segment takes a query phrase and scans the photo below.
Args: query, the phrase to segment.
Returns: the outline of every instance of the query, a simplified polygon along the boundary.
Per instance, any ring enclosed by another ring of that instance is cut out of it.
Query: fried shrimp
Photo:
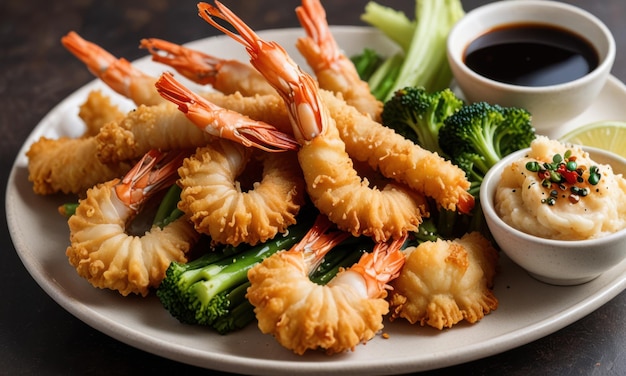
[[[303,0],[302,5],[296,8],[296,14],[303,28],[306,32],[307,37],[298,38],[296,46],[314,72],[320,88],[336,93],[340,93],[344,100],[364,114],[368,114],[375,120],[379,120],[383,105],[381,101],[377,100],[371,92],[368,84],[360,78],[353,63],[346,55],[342,53],[329,28],[326,18],[326,13],[319,0]]]
[[[207,145],[214,137],[193,124],[174,104],[166,103],[169,105],[149,106],[140,106],[135,110],[128,113],[121,121],[107,123],[100,131],[96,138],[98,142],[98,158],[105,163],[110,163],[139,158],[153,147],[163,150],[170,150],[178,148],[190,148]],[[270,96],[244,97],[239,93],[224,95],[220,93],[210,93],[203,96],[213,103],[231,111],[238,112],[242,115],[274,125],[281,131],[291,133],[291,125],[287,116],[282,99],[275,95]]]
[[[121,176],[130,170],[132,164],[127,162],[103,163],[98,159],[96,152],[98,144],[94,137],[102,126],[108,122],[113,121],[123,114],[108,98],[99,91],[95,90],[89,93],[85,102],[80,106],[79,116],[86,126],[84,133],[79,137],[61,137],[54,139],[46,137],[41,137],[31,145],[27,152],[29,179],[33,184],[33,191],[37,194],[46,195],[60,193],[82,195],[88,189],[99,183]]]
[[[210,142],[214,137],[200,129],[188,120],[185,115],[169,102],[162,105],[152,106],[139,105],[136,110],[128,112],[124,118],[119,121],[112,122],[105,124],[95,138],[97,142],[97,158],[104,163],[112,163],[137,159],[152,149],[166,150],[185,149],[203,146]]]
[[[142,104],[151,105],[165,102],[154,89],[155,78],[140,71],[134,68],[130,62],[123,58],[117,58],[101,47],[80,37],[76,32],[72,31],[62,37],[61,41],[65,48],[85,64],[90,72],[100,79],[116,92],[130,99],[138,105]]]
[[[96,136],[104,125],[113,121],[119,121],[125,116],[125,112],[111,102],[111,98],[103,93],[99,90],[90,91],[86,100],[79,108],[79,117],[83,122],[86,128],[83,137],[92,136]]]
[[[378,170],[385,176],[407,185],[413,189],[435,200],[439,205],[448,210],[469,213],[474,206],[474,198],[468,191],[470,184],[464,171],[460,168],[437,154],[424,149],[385,126],[364,115],[351,106],[347,106],[344,101],[328,92],[321,91],[321,95],[332,116],[336,123],[342,139],[350,156],[356,160],[367,163],[374,169]]]
[[[356,346],[373,338],[383,327],[383,318],[389,308],[386,299],[388,282],[397,276],[404,263],[404,256],[400,249],[406,238],[400,238],[389,243],[378,243],[372,252],[363,254],[360,260],[350,268],[342,270],[324,286],[313,283],[308,276],[319,264],[326,253],[345,238],[346,232],[331,231],[332,225],[325,216],[320,215],[311,229],[300,242],[290,249],[276,253],[248,271],[248,277],[251,284],[247,291],[247,298],[253,306],[260,330],[265,334],[272,334],[281,345],[302,356],[307,350],[322,349],[329,355],[354,350]]]
[[[233,59],[223,59],[180,45],[156,38],[141,39],[140,47],[147,49],[152,56],[152,60],[170,66],[183,76],[196,83],[203,85],[210,85],[216,90],[225,94],[233,94],[238,92],[245,96],[249,96],[269,94],[275,94],[274,90],[258,72],[247,64]]]
[[[128,225],[150,196],[174,183],[177,176],[176,171],[186,154],[180,153],[167,154],[151,151],[125,175],[123,179],[114,179],[96,186],[88,190],[86,198],[80,200],[78,208],[68,221],[70,232],[70,245],[65,251],[71,265],[75,267],[79,275],[87,280],[95,287],[116,290],[124,296],[132,293],[146,296],[151,288],[158,286],[164,277],[166,269],[172,261],[186,262],[186,253],[200,236],[185,216],[181,217],[162,228],[155,226],[141,236],[130,235],[126,233]]]
[[[129,171],[132,166],[130,163],[123,162],[106,164],[101,162],[96,155],[97,141],[92,137],[83,137],[79,138],[63,137],[56,139],[42,137],[31,145],[26,154],[28,161],[28,180],[33,183],[33,190],[36,194],[45,195],[60,193],[81,195],[88,189],[99,183],[118,177]]]
[[[295,155],[280,153],[269,153],[245,147],[227,140],[218,139],[204,147],[198,149],[194,155],[186,159],[179,171],[180,179],[178,183],[182,189],[179,209],[188,214],[197,231],[209,235],[215,243],[237,245],[243,242],[253,245],[273,238],[276,234],[285,232],[288,226],[296,223],[296,216],[305,200],[305,191],[303,178]],[[261,176],[257,178],[254,169],[261,170]],[[252,182],[243,181],[244,174]]]
[[[254,120],[237,112],[222,108],[194,93],[175,80],[171,74],[165,72],[156,83],[156,87],[160,95],[169,101],[177,105],[179,110],[193,123],[204,131],[215,136],[231,140],[248,147],[255,147],[265,151],[274,151],[295,150],[298,144],[291,135],[283,133],[270,124]]]
[[[403,318],[414,324],[427,325],[441,330],[446,327],[451,327],[462,320],[473,324],[498,307],[498,301],[491,290],[496,272],[498,253],[487,238],[476,232],[471,232],[458,239],[447,241],[441,240],[421,243],[418,247],[408,248],[406,262],[398,278],[391,282],[393,289],[389,296],[391,311],[390,319]]]
[[[358,175],[339,135],[333,118],[329,116],[328,110],[320,98],[315,81],[298,67],[279,44],[264,41],[227,8],[217,1],[215,7],[203,2],[198,4],[200,14],[206,21],[244,45],[251,57],[251,63],[275,88],[285,102],[292,123],[294,135],[301,145],[297,155],[303,171],[308,193],[314,205],[341,229],[349,232],[356,236],[365,235],[379,241],[400,237],[408,232],[416,230],[423,216],[427,214],[427,203],[423,196],[391,180],[383,189],[369,186],[369,182]],[[231,24],[240,34],[235,34],[212,19],[216,16]]]

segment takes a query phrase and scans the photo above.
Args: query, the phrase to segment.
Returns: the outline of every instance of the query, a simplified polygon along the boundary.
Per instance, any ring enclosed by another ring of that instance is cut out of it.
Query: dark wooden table
[[[36,0],[5,0],[0,3],[0,153],[2,199],[5,200],[6,182],[16,154],[26,138],[42,117],[58,102],[93,78],[87,70],[60,45],[59,38],[70,30],[75,30],[89,40],[99,41],[115,54],[132,60],[146,54],[136,46],[142,37],[158,37],[180,43],[219,34],[199,19],[196,13],[196,1],[162,0],[148,2],[76,0],[55,2]],[[46,295],[30,276],[18,258],[8,233],[5,215],[1,217],[0,282],[0,375],[130,375],[155,373],[195,375],[204,374],[206,370],[175,362],[134,348],[100,333],[69,314]],[[527,375],[625,375],[626,369],[626,291],[622,293],[587,316],[555,333],[518,348],[483,359],[425,373],[431,375],[440,375],[449,373]],[[224,1],[255,29],[297,27],[298,23],[293,13],[298,0]],[[626,81],[626,4],[622,0],[569,0],[565,1],[589,10],[605,22],[616,36],[618,51],[613,75]],[[327,1],[325,3],[330,24],[361,25],[359,17],[366,0]],[[380,1],[411,13],[413,1]],[[489,1],[463,0],[466,11]]]

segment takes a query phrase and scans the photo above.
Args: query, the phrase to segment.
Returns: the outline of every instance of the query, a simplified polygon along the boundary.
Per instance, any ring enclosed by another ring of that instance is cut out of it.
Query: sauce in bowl
[[[470,43],[466,49],[464,56],[464,62],[470,69],[483,76],[504,83],[521,86],[529,86],[533,87],[555,85],[575,80],[584,76],[596,68],[599,63],[598,53],[589,42],[580,36],[566,30],[548,25],[528,23],[521,23],[502,26],[488,31]]]

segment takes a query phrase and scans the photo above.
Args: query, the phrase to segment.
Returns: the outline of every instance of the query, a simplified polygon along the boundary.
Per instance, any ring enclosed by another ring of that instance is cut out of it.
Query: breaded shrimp
[[[358,262],[349,268],[341,271],[324,286],[313,283],[308,276],[319,264],[328,251],[345,239],[346,232],[332,231],[332,225],[325,216],[320,215],[312,228],[301,241],[289,250],[278,252],[253,267],[248,273],[250,284],[246,296],[254,308],[260,330],[266,334],[272,334],[281,345],[302,356],[307,350],[322,349],[329,355],[354,350],[356,346],[373,338],[383,327],[383,317],[389,311],[386,299],[388,282],[397,276],[404,263],[404,256],[400,249],[406,238],[400,238],[390,243],[378,243],[371,253],[365,253]]]
[[[422,195],[392,181],[381,189],[369,186],[369,182],[358,175],[339,135],[334,121],[321,99],[315,82],[311,76],[303,72],[278,44],[265,42],[236,16],[220,3],[216,1],[216,7],[199,2],[200,15],[211,24],[245,46],[251,57],[251,63],[275,88],[285,102],[292,123],[294,135],[301,145],[297,155],[303,171],[308,193],[314,205],[341,229],[349,232],[356,236],[365,235],[379,241],[400,237],[411,231],[416,230],[423,216],[427,214],[427,203]],[[220,25],[211,17],[217,17],[231,24],[240,34],[235,34]]]
[[[268,152],[273,151],[295,150],[297,146],[296,140],[290,135],[280,131],[270,124],[254,120],[237,112],[220,107],[193,92],[174,79],[172,75],[166,72],[159,79],[155,85],[159,94],[169,101],[177,105],[179,110],[193,123],[204,131],[217,137],[231,140],[248,147],[255,147]]]
[[[140,47],[147,49],[152,56],[152,60],[168,65],[187,78],[196,83],[203,85],[210,85],[216,90],[225,94],[233,94],[238,92],[245,96],[249,96],[269,94],[275,94],[274,90],[258,72],[247,64],[233,59],[223,59],[183,46],[157,38],[141,39]]]
[[[33,182],[33,189],[35,193],[43,195],[59,193],[82,195],[88,189],[99,183],[121,176],[130,170],[132,164],[127,162],[103,163],[96,157],[97,142],[94,137],[102,126],[123,116],[123,112],[111,103],[110,99],[97,90],[89,92],[87,99],[80,107],[79,116],[85,125],[85,132],[79,137],[62,137],[55,139],[42,137],[32,144],[26,154],[28,161],[29,181]]]
[[[98,157],[102,162],[109,163],[139,158],[152,148],[167,150],[178,148],[190,148],[207,145],[214,137],[193,124],[175,105],[167,102],[167,105],[151,106],[140,106],[135,110],[128,113],[122,120],[106,124],[100,131],[96,138],[98,142]],[[224,95],[220,93],[210,93],[203,96],[213,103],[228,110],[238,112],[242,115],[274,125],[279,131],[291,133],[291,125],[287,116],[282,99],[275,95],[270,96],[244,97],[239,93],[228,95]]]
[[[463,170],[449,161],[436,154],[424,149],[385,126],[362,114],[353,107],[346,105],[344,101],[328,92],[321,91],[321,95],[335,122],[348,152],[353,159],[367,163],[388,178],[392,178],[433,199],[443,208],[453,211],[457,210],[463,213],[469,213],[474,206],[474,198],[468,191],[470,184]]]
[[[154,89],[155,78],[140,71],[134,68],[130,62],[123,58],[117,58],[101,47],[80,37],[76,32],[71,31],[61,39],[62,44],[74,55],[84,63],[85,63],[89,71],[118,93],[132,100],[137,105],[153,105],[165,102]]]
[[[217,139],[203,148],[199,148],[194,155],[186,159],[179,171],[180,179],[178,183],[182,189],[179,209],[188,214],[197,231],[209,235],[215,243],[237,245],[243,242],[253,245],[273,238],[276,234],[285,232],[288,226],[296,223],[296,216],[305,200],[305,191],[303,178],[294,152],[282,153],[268,153],[245,147],[227,140]],[[251,183],[242,183],[239,179],[244,173]],[[261,169],[261,176],[257,178],[254,169]]]
[[[33,190],[36,194],[45,195],[60,193],[82,195],[88,189],[99,183],[121,176],[131,169],[132,164],[127,162],[103,163],[98,159],[96,152],[98,143],[94,137],[82,137],[78,138],[62,137],[55,139],[42,137],[32,144],[26,154],[28,161],[28,180],[33,183]]]
[[[216,137],[203,131],[188,120],[185,115],[169,102],[165,104],[153,106],[139,105],[136,110],[128,112],[124,118],[119,121],[111,122],[102,127],[96,138],[97,144],[97,157],[104,163],[111,163],[136,159],[140,157],[152,149],[167,150],[185,149],[204,146]]]
[[[451,327],[462,320],[473,324],[498,307],[498,301],[492,290],[498,257],[498,253],[487,238],[477,232],[471,232],[458,239],[447,241],[441,240],[421,243],[418,247],[406,248],[407,260],[398,278],[391,282],[393,289],[389,296],[391,311],[390,319],[404,318],[412,323],[418,323],[422,326],[428,325],[440,330],[447,327]]]
[[[113,121],[119,121],[125,116],[125,112],[111,102],[111,98],[103,93],[99,89],[90,91],[86,100],[80,107],[78,116],[83,122],[86,129],[82,136],[83,137],[91,137],[96,136],[104,125]]]
[[[305,58],[308,64],[313,70],[319,84],[320,88],[340,94],[347,103],[353,106],[363,113],[368,114],[376,121],[380,120],[383,105],[381,101],[377,100],[371,92],[368,83],[360,79],[359,75],[352,61],[341,51],[332,34],[326,19],[326,13],[319,0],[303,0],[302,5],[296,8],[296,14],[308,37],[299,37],[295,46]]]
[[[155,226],[141,236],[128,235],[126,231],[127,226],[144,204],[153,194],[174,183],[177,176],[176,171],[186,154],[181,153],[163,154],[152,150],[121,179],[115,179],[98,185],[88,190],[86,197],[80,201],[75,213],[68,220],[70,232],[70,244],[65,251],[71,265],[75,267],[79,275],[87,280],[95,287],[116,290],[122,295],[135,294],[146,296],[152,288],[157,287],[165,275],[166,270],[172,261],[186,262],[186,254],[200,236],[185,216],[181,217],[162,228]]]

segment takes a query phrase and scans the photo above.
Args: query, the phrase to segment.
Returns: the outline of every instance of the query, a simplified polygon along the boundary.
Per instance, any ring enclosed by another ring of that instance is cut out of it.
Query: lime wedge
[[[613,152],[626,158],[626,121],[601,121],[584,125],[569,132],[560,138],[561,141],[586,146],[596,147],[602,149]]]

